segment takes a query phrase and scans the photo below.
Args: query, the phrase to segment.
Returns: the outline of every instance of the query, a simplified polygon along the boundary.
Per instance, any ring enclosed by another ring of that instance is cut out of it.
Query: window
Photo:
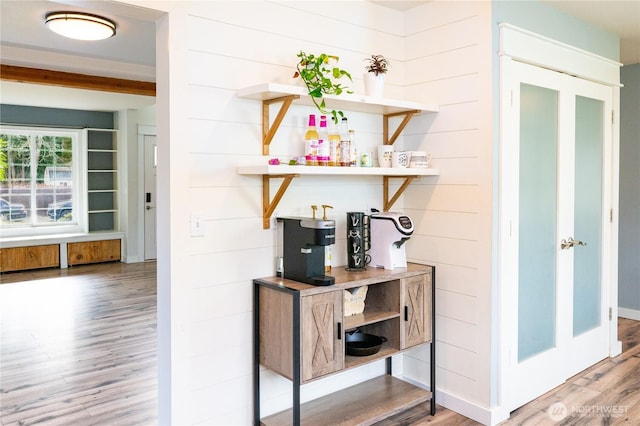
[[[82,179],[80,147],[80,132],[66,129],[46,129],[12,128],[0,128],[0,228],[3,236],[13,236],[82,231],[83,225],[80,212]]]

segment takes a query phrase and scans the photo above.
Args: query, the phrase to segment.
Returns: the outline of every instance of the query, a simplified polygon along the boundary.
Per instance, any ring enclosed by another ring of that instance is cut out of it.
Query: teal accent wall
[[[621,83],[625,86],[620,89],[620,193],[619,218],[619,269],[618,273],[619,287],[619,307],[638,311],[640,316],[640,118],[640,64],[621,67]]]
[[[494,45],[497,51],[499,44],[499,33],[497,25],[502,22],[511,24],[593,53],[615,61],[619,61],[619,37],[579,20],[537,0],[494,0],[492,9],[494,25]]]
[[[40,126],[82,128],[114,129],[114,112],[88,111],[25,106],[2,104],[0,107],[0,123],[5,124],[32,126]]]

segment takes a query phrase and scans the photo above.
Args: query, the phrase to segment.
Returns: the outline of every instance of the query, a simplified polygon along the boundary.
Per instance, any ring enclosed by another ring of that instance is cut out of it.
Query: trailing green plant
[[[339,56],[323,54],[315,55],[300,51],[297,55],[299,61],[296,67],[297,69],[293,77],[302,79],[306,86],[313,102],[320,112],[326,114],[331,114],[334,123],[338,123],[339,117],[344,117],[344,112],[334,110],[328,111],[323,96],[327,94],[335,95],[339,95],[344,92],[349,93],[354,93],[337,81],[338,80],[345,77],[352,81],[350,73],[345,70],[341,69],[336,65],[339,59]],[[335,64],[330,64],[331,60]]]
[[[390,65],[390,61],[382,55],[372,55],[368,58],[363,59],[368,62],[365,67],[365,71],[374,73],[376,76],[380,74],[386,74]]]

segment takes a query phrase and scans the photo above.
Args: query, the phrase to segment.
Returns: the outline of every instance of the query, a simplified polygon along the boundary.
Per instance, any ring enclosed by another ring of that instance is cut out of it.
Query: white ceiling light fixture
[[[45,20],[45,26],[56,33],[69,38],[80,40],[101,40],[109,38],[116,34],[116,24],[112,21],[106,18],[96,15],[80,12],[53,12],[47,14]]]

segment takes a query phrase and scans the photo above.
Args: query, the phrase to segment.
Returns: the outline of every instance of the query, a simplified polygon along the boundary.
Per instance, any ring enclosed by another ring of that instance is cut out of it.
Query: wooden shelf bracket
[[[406,126],[415,114],[420,113],[420,110],[408,110],[410,111],[405,111],[387,114],[383,114],[383,143],[386,145],[393,145]],[[398,116],[404,116],[403,120],[398,126],[393,135],[389,139],[389,118]]]
[[[386,212],[390,211],[390,210],[393,205],[406,189],[412,181],[419,176],[383,176],[383,211]],[[404,181],[392,197],[389,200],[389,184],[391,178],[399,178],[404,179]]]
[[[270,219],[286,190],[294,178],[300,176],[297,174],[285,174],[283,175],[262,175],[263,187],[263,229],[270,229]],[[270,180],[275,178],[280,178],[284,179],[273,198],[273,200],[270,199]]]
[[[290,95],[262,101],[262,122],[263,155],[269,155],[269,146],[282,121],[293,101],[300,98],[298,95]],[[271,122],[270,117],[270,105],[274,103],[282,103],[282,104],[272,124]]]

